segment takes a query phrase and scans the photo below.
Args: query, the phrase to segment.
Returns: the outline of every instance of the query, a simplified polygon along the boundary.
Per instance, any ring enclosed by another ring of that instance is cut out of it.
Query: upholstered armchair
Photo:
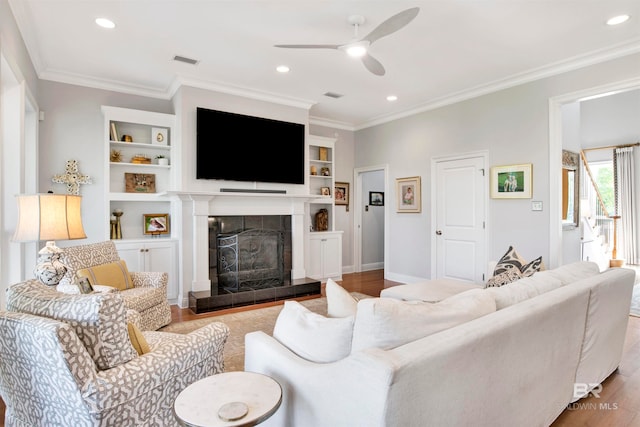
[[[185,335],[155,331],[142,332],[148,352],[140,356],[132,344],[125,309],[120,293],[99,293],[79,295],[63,294],[34,280],[11,286],[7,292],[7,311],[0,312],[0,394],[6,405],[5,426],[177,426],[172,409],[173,401],[182,390],[195,381],[223,371],[223,351],[229,332],[227,325],[216,322]]]
[[[116,291],[123,297],[126,308],[135,310],[141,315],[141,330],[156,330],[171,322],[171,311],[167,297],[168,274],[161,272],[127,272],[130,276],[132,287]],[[87,270],[94,267],[107,265],[119,262],[120,258],[114,243],[109,241],[99,243],[74,246],[63,249],[60,259],[67,269],[65,274],[57,286],[57,290],[64,293],[79,293],[79,289],[75,283],[79,271]],[[97,285],[96,289],[100,291],[114,290]],[[109,285],[109,283],[100,283],[100,285]]]

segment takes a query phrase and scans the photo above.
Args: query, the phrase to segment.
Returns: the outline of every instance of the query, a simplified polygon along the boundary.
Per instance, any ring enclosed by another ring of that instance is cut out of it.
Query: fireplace
[[[292,280],[292,215],[213,215],[208,217],[209,266],[210,292],[191,292],[189,306],[196,313],[278,300],[320,293],[320,282],[312,279],[302,279]]]
[[[284,240],[284,233],[276,230],[251,229],[235,233],[218,235],[216,239],[217,265],[217,276],[218,286],[229,292],[242,292],[243,290],[260,289],[284,285],[284,256],[283,252]]]

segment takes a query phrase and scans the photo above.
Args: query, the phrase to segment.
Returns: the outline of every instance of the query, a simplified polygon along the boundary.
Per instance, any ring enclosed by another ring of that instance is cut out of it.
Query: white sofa
[[[313,363],[298,356],[274,338],[262,332],[253,332],[245,336],[245,370],[268,374],[278,380],[283,389],[283,401],[279,411],[264,424],[279,426],[469,426],[548,426],[573,402],[610,375],[620,363],[626,331],[635,272],[625,269],[611,269],[601,273],[595,263],[579,262],[544,272],[498,288],[484,289],[496,299],[497,311],[389,350],[373,348],[352,352],[346,357],[333,363]]]

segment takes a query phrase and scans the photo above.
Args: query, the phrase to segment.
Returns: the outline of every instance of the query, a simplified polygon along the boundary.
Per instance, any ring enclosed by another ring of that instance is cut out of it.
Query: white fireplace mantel
[[[208,217],[213,216],[275,215],[290,215],[292,231],[292,280],[306,277],[304,264],[305,256],[305,233],[304,224],[305,204],[310,201],[319,199],[317,195],[255,192],[203,192],[169,191],[162,195],[180,198],[182,202],[183,224],[183,231],[185,235],[191,231],[191,238],[183,241],[192,241],[192,246],[187,243],[183,244],[183,257],[185,271],[188,267],[188,262],[192,259],[192,291],[210,291],[211,284],[209,276],[209,254]]]

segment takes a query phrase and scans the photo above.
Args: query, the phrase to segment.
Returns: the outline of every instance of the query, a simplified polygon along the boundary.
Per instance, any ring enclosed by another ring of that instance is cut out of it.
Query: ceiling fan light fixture
[[[345,46],[344,51],[351,57],[356,58],[360,58],[366,55],[368,47],[368,43],[362,42],[356,42],[358,43],[353,43]]]

